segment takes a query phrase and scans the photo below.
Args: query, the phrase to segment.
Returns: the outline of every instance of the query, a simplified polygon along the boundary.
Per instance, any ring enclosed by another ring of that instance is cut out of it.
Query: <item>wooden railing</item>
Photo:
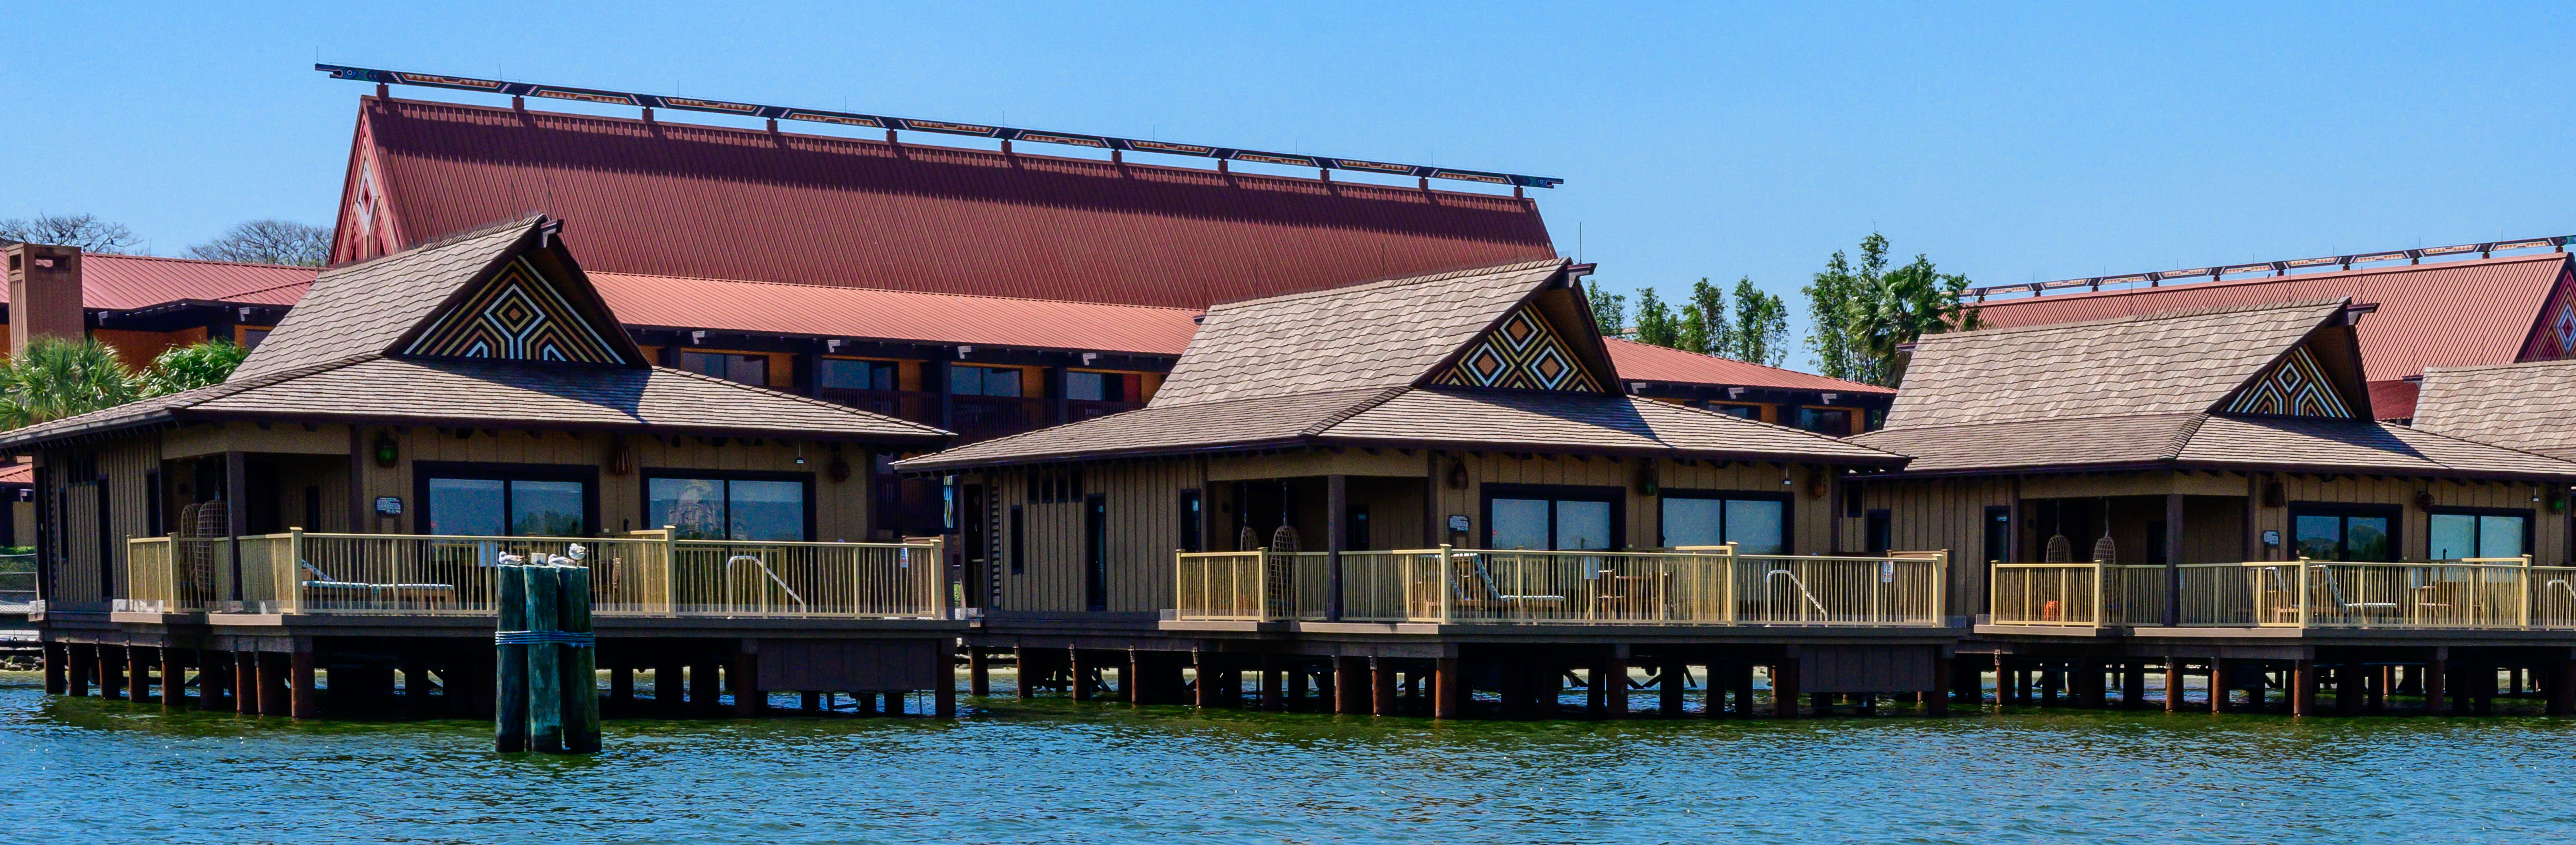
[[[328,613],[435,616],[481,616],[495,613],[498,560],[504,555],[576,558],[590,568],[595,614],[606,616],[821,617],[834,618],[941,618],[947,615],[941,544],[740,542],[673,539],[667,530],[635,532],[623,537],[581,538],[332,534],[291,532],[235,538],[139,538],[129,542],[125,607],[169,612]]]
[[[1738,555],[1732,547],[1641,552],[1582,552],[1437,549],[1348,552],[1341,554],[1341,621],[1578,624],[1637,623],[1716,625],[1936,626],[1948,625],[1945,603],[1946,556],[1938,552],[1880,557],[1774,556]],[[1239,553],[1180,554],[1174,618],[1189,620],[1329,619],[1330,608],[1317,606],[1318,585],[1329,585],[1329,554]]]
[[[2378,563],[2307,560],[2180,564],[2170,568],[2178,590],[2167,590],[2168,566],[2115,566],[2089,563],[1993,564],[1992,619],[1995,624],[2080,627],[2161,626],[2169,618],[2186,627],[2243,627],[2520,630],[2533,629],[2576,629],[2576,567],[2539,567],[2522,557],[2430,562]]]

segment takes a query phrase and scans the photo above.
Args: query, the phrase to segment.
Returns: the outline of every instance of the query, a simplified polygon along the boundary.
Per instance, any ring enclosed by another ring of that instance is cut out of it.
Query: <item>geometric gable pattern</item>
[[[1602,392],[1601,383],[1578,362],[1563,339],[1532,306],[1524,303],[1475,343],[1448,372],[1433,380],[1434,384],[1457,386]]]
[[[607,364],[621,363],[621,356],[523,256],[514,259],[478,291],[441,316],[403,354],[422,356]]]
[[[2250,384],[2225,410],[2229,413],[2253,415],[2352,418],[2352,413],[2307,347],[2301,345]]]
[[[2548,304],[2544,309],[2529,341],[2517,360],[2524,362],[2558,360],[2576,358],[2576,279],[2562,278]]]

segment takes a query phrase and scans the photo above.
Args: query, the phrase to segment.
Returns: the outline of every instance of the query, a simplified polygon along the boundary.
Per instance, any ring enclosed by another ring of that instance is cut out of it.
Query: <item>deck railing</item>
[[[1940,553],[1869,557],[1739,555],[1730,547],[1641,552],[1430,549],[1342,552],[1341,621],[1591,624],[1946,626],[1945,589],[1946,557]],[[1317,599],[1329,591],[1329,554],[1236,553],[1179,554],[1175,618],[1190,620],[1321,620],[1331,614]]]
[[[2576,567],[2541,567],[2521,557],[2397,563],[2341,562],[2307,560],[2180,564],[2170,568],[2179,591],[2167,591],[2168,566],[2120,566],[2089,563],[1993,564],[1992,621],[1996,624],[2081,627],[2162,626],[2168,617],[2186,627],[2241,627],[2519,630],[2528,629],[2576,629]]]
[[[947,616],[940,543],[826,543],[681,540],[660,529],[602,538],[332,534],[295,532],[230,538],[140,538],[130,541],[122,609],[170,612],[330,613],[417,616],[481,616],[494,614],[497,589],[495,564],[503,555],[572,557],[578,545],[582,564],[592,569],[594,612],[602,616],[819,617],[826,618],[935,618]]]

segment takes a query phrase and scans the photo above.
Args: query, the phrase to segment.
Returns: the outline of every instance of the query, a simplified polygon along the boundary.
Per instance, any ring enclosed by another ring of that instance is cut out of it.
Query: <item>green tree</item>
[[[1722,341],[1722,349],[1713,354],[1768,366],[1780,366],[1786,361],[1788,336],[1787,309],[1782,298],[1755,287],[1748,277],[1742,277],[1735,287],[1735,312],[1732,324]]]
[[[1677,349],[1680,341],[1680,320],[1670,307],[1660,300],[1652,287],[1639,289],[1636,319],[1636,342]]]
[[[1599,331],[1606,337],[1618,337],[1623,335],[1626,329],[1626,297],[1605,291],[1598,281],[1590,282],[1587,291],[1588,304]]]
[[[249,354],[247,349],[224,339],[167,349],[157,356],[150,368],[140,376],[142,396],[158,396],[222,383]]]
[[[1875,231],[1860,244],[1857,263],[1838,250],[1804,291],[1809,300],[1811,328],[1807,343],[1817,354],[1820,372],[1827,376],[1892,386],[1899,377],[1899,347],[1929,333],[1977,328],[1977,311],[1962,304],[1959,297],[1971,283],[1963,274],[1941,274],[1927,256],[1918,254],[1912,262],[1894,271],[1887,270],[1887,240]]]
[[[112,349],[94,340],[72,341],[48,337],[33,338],[24,350],[0,365],[0,428],[17,428],[120,405],[138,398],[138,380]]]
[[[1725,355],[1731,332],[1723,293],[1704,277],[1694,284],[1688,301],[1680,305],[1676,348],[1703,354]]]

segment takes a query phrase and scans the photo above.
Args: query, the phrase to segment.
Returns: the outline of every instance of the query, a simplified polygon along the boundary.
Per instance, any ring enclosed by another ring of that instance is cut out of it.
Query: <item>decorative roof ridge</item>
[[[2168,277],[2168,284],[2146,287],[2132,287],[1998,299],[1963,301],[1963,305],[1975,307],[2008,306],[2034,302],[2053,302],[2096,299],[2106,297],[2153,294],[2166,291],[2193,290],[2384,274],[2395,274],[2551,260],[2566,260],[2568,253],[2554,251],[2513,255],[2301,273],[2290,272],[2230,279],[2191,280],[2187,277]],[[2041,282],[1992,285],[1984,289],[2005,293]],[[2250,265],[2211,265],[2215,267],[2254,266]],[[2073,279],[2062,282],[2079,282],[2083,279]]]
[[[1331,414],[1300,431],[1298,436],[1305,438],[1317,437],[1353,417],[1384,404],[1405,393],[1419,388],[1406,385],[1387,387],[1351,406]]]
[[[1888,427],[1849,437],[1862,438],[1894,433],[1906,433],[2022,425],[2051,422],[2206,417],[2212,415],[2207,411],[2176,411],[2160,413],[2076,414],[2068,415],[1963,423],[1893,427]]]
[[[2158,451],[2157,459],[2163,461],[2172,461],[2179,460],[2191,441],[2212,414],[2208,411],[2190,415],[2179,430],[2174,433],[2163,448]]]
[[[1383,277],[1340,286],[1274,296],[1217,303],[1207,311],[1212,315],[1221,310],[1276,304],[1294,300],[1352,294],[1365,291],[1444,281],[1472,276],[1500,274],[1534,269],[1550,264],[1571,266],[1572,260],[1561,257],[1555,257],[1447,270],[1429,274]]]
[[[547,216],[542,213],[530,213],[514,218],[490,223],[449,234],[409,248],[354,262],[322,268],[317,277],[324,274],[337,275],[374,264],[460,243],[464,241],[495,234],[511,229],[530,227],[546,220]]]
[[[2302,310],[2321,310],[2328,306],[2343,306],[2351,303],[2351,297],[2332,297],[2284,302],[2208,306],[2176,309],[2096,319],[2018,326],[1983,328],[1960,332],[1943,332],[1923,335],[1916,341],[1917,345],[1965,338],[1978,339],[2009,334],[2094,328],[2124,324],[2158,322],[2237,313]]]

